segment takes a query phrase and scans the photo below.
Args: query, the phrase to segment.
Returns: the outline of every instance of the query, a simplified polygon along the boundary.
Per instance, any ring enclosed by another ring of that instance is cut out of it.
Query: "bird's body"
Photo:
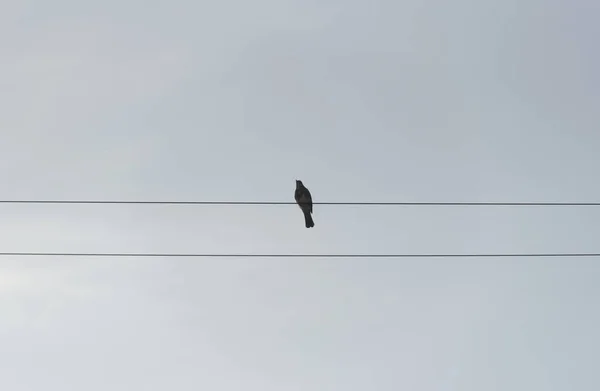
[[[303,184],[300,180],[296,180],[296,188],[294,196],[297,203],[303,212],[305,219],[305,224],[306,228],[314,227],[314,222],[312,218],[313,206],[312,197],[310,192]]]

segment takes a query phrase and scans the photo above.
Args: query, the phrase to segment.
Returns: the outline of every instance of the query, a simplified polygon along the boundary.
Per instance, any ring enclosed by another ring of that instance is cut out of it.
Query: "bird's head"
[[[300,180],[296,180],[296,187],[298,188],[303,186],[302,182]]]

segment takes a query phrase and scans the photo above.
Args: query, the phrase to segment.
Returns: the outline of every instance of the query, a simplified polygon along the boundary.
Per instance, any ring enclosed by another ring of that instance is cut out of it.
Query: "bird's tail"
[[[308,211],[304,211],[305,223],[306,228],[309,228],[314,227],[314,222],[312,218],[311,213]]]

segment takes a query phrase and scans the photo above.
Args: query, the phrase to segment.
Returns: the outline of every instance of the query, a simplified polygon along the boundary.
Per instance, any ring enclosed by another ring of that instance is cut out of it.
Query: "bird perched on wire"
[[[310,191],[306,188],[300,180],[296,180],[296,184],[295,197],[296,202],[304,213],[305,220],[305,224],[306,228],[314,227],[314,222],[311,215],[313,210],[313,204],[311,195]]]

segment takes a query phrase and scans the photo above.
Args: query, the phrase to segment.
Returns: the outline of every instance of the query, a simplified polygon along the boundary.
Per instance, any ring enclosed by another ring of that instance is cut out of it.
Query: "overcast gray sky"
[[[316,1],[312,0],[144,1],[4,0],[0,5],[0,199],[74,199],[292,201],[296,179],[302,179],[317,201],[600,201],[600,117],[599,4],[594,0]],[[164,259],[6,258],[0,259],[0,389],[13,391],[128,390],[291,390],[532,391],[599,390],[600,259]],[[315,206],[315,228],[307,230],[297,206],[0,205],[0,251],[274,253],[369,253],[600,252],[600,208],[386,207]]]

